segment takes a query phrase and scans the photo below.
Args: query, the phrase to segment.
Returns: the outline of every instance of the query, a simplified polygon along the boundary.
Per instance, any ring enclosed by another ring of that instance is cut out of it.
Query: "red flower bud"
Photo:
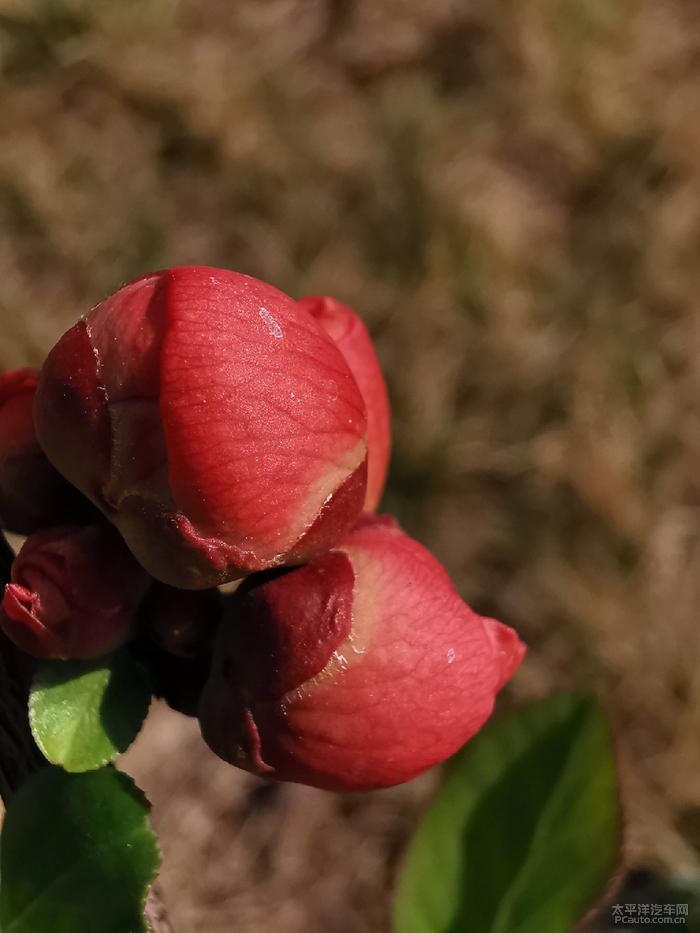
[[[222,597],[216,588],[204,590],[183,590],[154,581],[139,611],[140,622],[147,630],[157,645],[168,653],[181,658],[195,657],[211,650],[214,635],[222,617]]]
[[[39,532],[27,539],[12,565],[11,582],[6,585],[0,609],[0,626],[8,637],[22,650],[36,657],[66,659],[89,659],[110,651],[121,645],[131,634],[133,614],[149,583],[149,577],[133,557],[116,531],[106,523],[100,526],[66,527]]]
[[[222,616],[223,604],[221,595],[217,589],[196,590],[182,590],[154,581],[137,611],[136,636],[129,646],[130,653],[148,669],[154,695],[162,698],[175,710],[189,716],[196,716],[198,702],[209,674],[213,640]]]
[[[362,320],[349,308],[330,296],[309,296],[300,299],[299,304],[316,318],[336,344],[346,360],[361,391],[367,411],[368,463],[367,489],[364,508],[373,512],[379,504],[386,480],[391,449],[390,408],[385,380],[369,334]]]
[[[320,325],[293,300],[265,283],[234,272],[202,267],[188,267],[150,274],[123,287],[72,328],[51,351],[43,367],[35,407],[38,438],[52,462],[116,524],[135,555],[154,577],[177,587],[204,588],[265,568],[306,561],[329,548],[356,522],[366,490],[366,418],[362,396],[344,358]]]
[[[96,519],[99,514],[89,502],[59,474],[41,449],[35,433],[33,415],[33,403],[40,371],[32,368],[23,368],[0,375],[0,521],[5,528],[18,534],[27,535],[48,526]]]
[[[366,520],[336,548],[302,568],[248,578],[232,598],[232,611],[220,629],[209,679],[200,702],[199,717],[204,740],[223,759],[258,774],[334,790],[363,790],[400,784],[451,755],[480,728],[492,711],[495,694],[517,668],[525,650],[514,631],[494,620],[479,617],[460,598],[440,563],[419,544],[403,534],[389,519]]]

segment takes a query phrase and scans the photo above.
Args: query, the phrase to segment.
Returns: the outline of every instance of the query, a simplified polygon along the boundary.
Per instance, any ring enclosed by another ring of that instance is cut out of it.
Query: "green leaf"
[[[614,751],[606,716],[594,697],[564,693],[536,703],[484,728],[451,762],[444,781],[414,839],[401,876],[395,912],[395,933],[566,933],[586,909],[603,891],[616,863],[619,846],[619,825]]]
[[[6,933],[146,933],[143,911],[145,897],[161,862],[157,842],[148,822],[148,801],[129,777],[110,766],[89,773],[72,774],[56,767],[47,767],[34,774],[10,800],[0,839],[0,929]]]
[[[151,688],[146,670],[122,652],[90,661],[48,661],[40,666],[34,680],[29,703],[29,715],[33,735],[41,751],[51,763],[60,765],[69,771],[84,771],[98,768],[126,750],[136,737],[147,714],[151,698]]]

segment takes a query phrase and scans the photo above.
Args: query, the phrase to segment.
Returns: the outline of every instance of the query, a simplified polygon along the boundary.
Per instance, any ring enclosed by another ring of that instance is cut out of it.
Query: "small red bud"
[[[140,623],[148,628],[154,641],[168,653],[183,658],[193,658],[209,650],[222,615],[222,599],[217,589],[197,590],[183,590],[154,581],[139,611]]]
[[[36,533],[27,539],[12,565],[11,582],[6,585],[0,609],[0,626],[8,637],[22,650],[35,657],[65,659],[88,659],[108,652],[120,646],[131,635],[134,612],[149,584],[149,577],[132,556],[117,532],[106,523],[100,526],[64,527]]]

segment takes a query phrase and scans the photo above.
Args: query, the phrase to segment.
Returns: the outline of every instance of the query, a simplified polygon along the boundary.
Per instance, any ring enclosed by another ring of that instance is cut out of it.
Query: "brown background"
[[[467,601],[515,626],[532,648],[504,705],[574,685],[595,686],[613,713],[624,783],[628,863],[694,876],[700,865],[695,839],[700,821],[700,129],[700,6],[693,0],[172,0],[0,0],[0,365],[35,364],[75,318],[124,281],[152,268],[185,263],[222,265],[264,278],[293,295],[330,292],[351,305],[368,321],[386,369],[394,410],[395,457],[385,505],[443,560]],[[210,758],[189,722],[160,708],[130,757],[130,767],[150,793],[166,856],[163,883],[179,933],[386,931],[397,862],[436,779],[432,774],[396,791],[342,798],[297,786],[270,790]]]

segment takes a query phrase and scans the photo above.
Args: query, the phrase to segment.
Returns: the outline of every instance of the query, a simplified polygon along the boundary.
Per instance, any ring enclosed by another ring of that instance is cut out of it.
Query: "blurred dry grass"
[[[34,364],[75,317],[123,281],[154,267],[186,263],[223,265],[265,278],[292,294],[330,292],[356,308],[370,325],[386,368],[394,407],[395,459],[386,505],[445,562],[467,601],[515,626],[532,648],[509,699],[522,699],[574,684],[596,686],[607,697],[618,729],[628,823],[627,860],[692,875],[700,870],[695,827],[700,810],[700,10],[694,0],[217,0],[0,0],[0,365]],[[299,788],[269,793],[208,759],[185,724],[161,711],[131,761],[154,799],[170,862],[163,878],[180,933],[196,930],[364,931],[386,929],[391,872],[433,778],[403,790],[346,801]]]

